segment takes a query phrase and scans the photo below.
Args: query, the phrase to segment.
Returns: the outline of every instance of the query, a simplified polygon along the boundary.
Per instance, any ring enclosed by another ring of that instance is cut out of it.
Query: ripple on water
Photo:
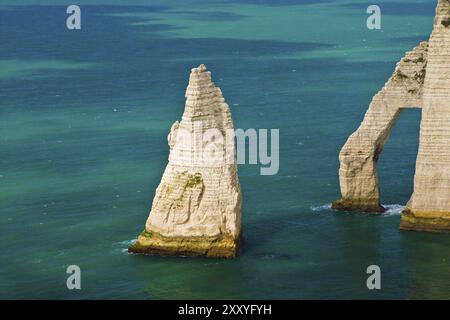
[[[127,253],[128,255],[128,247],[138,240],[137,239],[136,237],[135,239],[127,240],[119,242],[113,243],[113,252],[121,254],[123,253]]]

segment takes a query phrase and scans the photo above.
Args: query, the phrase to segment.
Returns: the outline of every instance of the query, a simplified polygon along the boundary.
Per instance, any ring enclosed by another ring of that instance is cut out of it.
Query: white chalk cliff
[[[450,0],[438,0],[433,31],[428,42],[424,42],[408,53],[398,64],[394,73],[381,91],[373,99],[361,125],[349,138],[340,153],[340,168],[339,173],[342,198],[333,204],[334,209],[353,211],[376,212],[383,211],[380,200],[376,163],[391,130],[402,110],[406,108],[422,108],[419,150],[416,165],[414,184],[414,192],[402,216],[401,228],[409,230],[445,232],[450,231]]]
[[[155,195],[151,211],[143,231],[135,244],[130,247],[128,251],[136,253],[170,255],[199,255],[232,258],[238,254],[241,236],[241,207],[242,199],[235,158],[234,131],[230,110],[223,97],[221,90],[213,84],[210,73],[203,64],[192,70],[186,92],[186,102],[182,120],[173,124],[168,137],[168,143],[170,148],[169,161]]]

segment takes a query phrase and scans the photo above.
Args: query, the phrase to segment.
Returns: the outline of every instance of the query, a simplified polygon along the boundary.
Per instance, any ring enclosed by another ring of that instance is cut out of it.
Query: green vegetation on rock
[[[202,182],[202,178],[201,174],[197,173],[194,175],[189,175],[186,184],[186,188],[191,188],[198,185]]]

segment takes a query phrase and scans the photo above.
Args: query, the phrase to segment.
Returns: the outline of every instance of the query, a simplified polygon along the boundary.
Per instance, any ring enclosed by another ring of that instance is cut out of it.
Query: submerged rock
[[[213,84],[210,73],[203,64],[192,70],[187,88],[185,109],[181,121],[174,123],[168,136],[168,143],[170,148],[169,161],[155,195],[151,211],[144,230],[140,235],[136,243],[129,248],[129,252],[147,254],[172,255],[199,255],[203,256],[233,258],[238,254],[241,237],[241,209],[242,199],[235,158],[234,129],[229,108],[224,99],[220,89]]]
[[[402,215],[401,229],[424,231],[450,231],[450,64],[450,2],[446,0],[439,0],[437,8],[433,31],[428,42],[423,42],[404,57],[398,64],[394,73],[384,87],[373,99],[362,123],[356,132],[352,134],[341,151],[340,156],[341,167],[339,171],[342,199],[333,203],[333,208],[348,211],[379,212],[384,210],[380,204],[380,198],[376,162],[401,111],[406,108],[422,108],[422,114],[419,150],[417,160],[413,194]]]

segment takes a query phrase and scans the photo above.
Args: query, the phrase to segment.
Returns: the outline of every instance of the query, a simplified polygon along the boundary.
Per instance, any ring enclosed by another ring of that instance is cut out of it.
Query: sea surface
[[[436,0],[376,0],[382,11],[382,30],[368,30],[366,10],[372,0],[218,0],[76,1],[82,12],[82,30],[70,31],[66,28],[66,1],[0,1],[0,299],[318,299],[450,299],[450,236],[399,231],[400,213],[412,193],[421,110],[406,110],[400,118],[378,164],[383,202],[390,210],[379,216],[332,212],[329,204],[339,197],[338,153],[348,136],[358,127],[373,95],[385,84],[399,59],[431,33]],[[236,128],[280,129],[280,172],[273,176],[261,176],[259,165],[239,165],[239,175],[244,196],[243,217],[245,248],[237,260],[150,257],[127,254],[126,250],[143,228],[168,156],[167,135],[173,122],[180,119],[184,106],[184,95],[190,69],[204,62],[229,103]],[[366,267],[379,264],[382,274],[382,290],[371,291],[366,288]],[[66,267],[79,264],[82,272],[82,290],[66,289]]]

